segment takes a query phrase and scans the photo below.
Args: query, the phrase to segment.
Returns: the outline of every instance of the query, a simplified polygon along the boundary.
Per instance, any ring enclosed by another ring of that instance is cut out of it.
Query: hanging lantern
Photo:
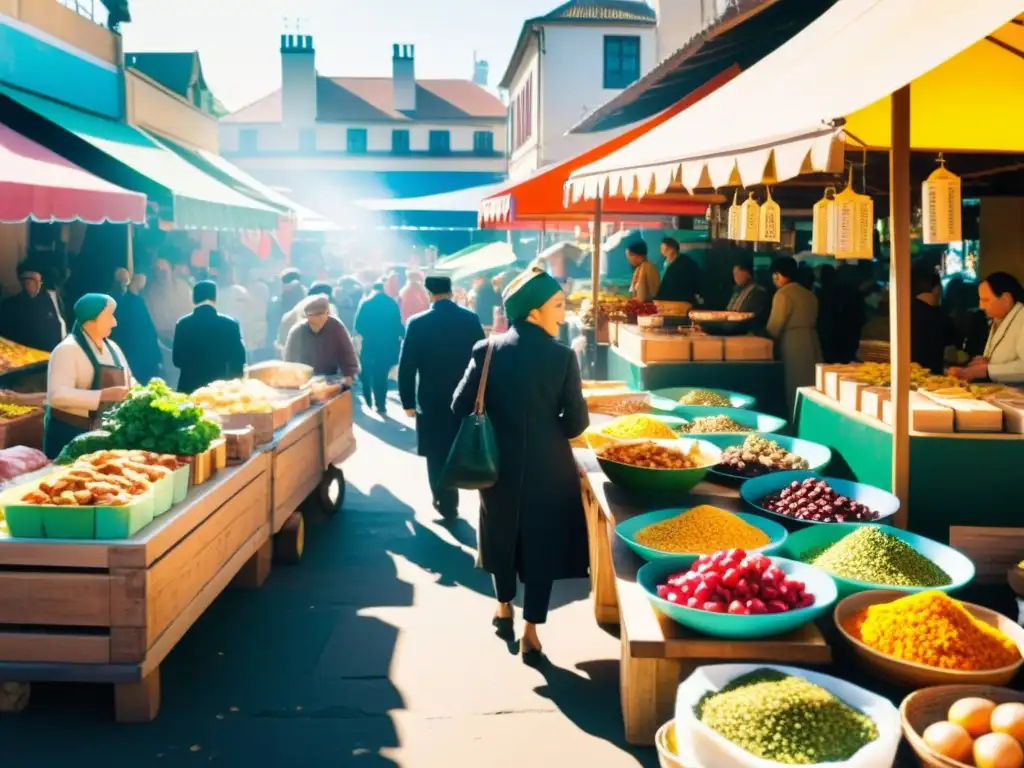
[[[740,205],[740,222],[739,239],[748,242],[756,242],[759,238],[760,212],[760,207],[755,198],[752,191],[746,200]]]
[[[834,197],[834,234],[831,253],[838,259],[873,259],[873,242],[874,210],[873,201],[869,196],[856,193],[853,187],[853,169],[851,164],[846,188]]]
[[[741,210],[738,200],[738,189],[734,193],[733,201],[728,211],[727,238],[734,241],[740,239],[740,232]]]
[[[922,184],[922,239],[925,244],[945,244],[962,240],[962,214],[961,179],[946,168],[944,156],[940,153],[938,157],[939,167]]]
[[[834,233],[834,203],[835,187],[828,187],[825,191],[823,198],[813,205],[812,212],[812,229],[811,252],[822,255],[831,253],[832,237]]]
[[[760,242],[781,243],[781,207],[774,201],[769,187],[766,192],[766,202],[760,206],[758,233]]]

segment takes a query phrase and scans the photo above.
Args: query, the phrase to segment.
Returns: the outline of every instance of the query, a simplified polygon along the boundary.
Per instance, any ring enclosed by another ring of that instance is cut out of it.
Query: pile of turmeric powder
[[[991,670],[1011,665],[1021,660],[1021,653],[1016,644],[998,629],[973,617],[958,601],[939,591],[925,591],[884,604],[872,605],[856,614],[843,624],[848,633],[876,651],[901,660],[949,670],[968,671]]]

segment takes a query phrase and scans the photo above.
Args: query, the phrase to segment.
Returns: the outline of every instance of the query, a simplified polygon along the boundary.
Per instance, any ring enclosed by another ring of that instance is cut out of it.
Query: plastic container
[[[675,508],[654,511],[638,515],[618,523],[615,530],[618,536],[638,555],[648,561],[661,560],[671,560],[674,564],[687,566],[697,559],[700,553],[684,553],[668,552],[648,547],[636,541],[636,535],[647,526],[670,519],[687,511],[687,508]],[[760,516],[746,513],[729,513],[734,514],[745,522],[763,531],[769,536],[770,540],[765,546],[746,551],[772,554],[782,546],[787,536],[787,532],[783,526]]]
[[[173,504],[174,486],[174,479],[171,472],[167,471],[164,477],[152,483],[150,490],[153,495],[153,516],[159,516],[169,511]]]
[[[862,591],[881,589],[908,594],[931,590],[953,592],[965,586],[975,577],[975,567],[972,561],[960,552],[948,546],[916,534],[890,526],[876,526],[886,533],[900,539],[938,566],[949,575],[952,581],[951,585],[931,587],[908,587],[873,583],[844,578],[835,574],[830,574],[836,583],[840,599]],[[791,533],[781,549],[782,554],[795,560],[802,561],[805,555],[832,545],[865,525],[854,523],[835,523],[826,525],[820,524]]]
[[[703,480],[712,466],[720,461],[721,451],[711,443],[701,440],[679,439],[675,440],[620,440],[617,444],[632,444],[649,442],[687,452],[694,442],[698,443],[702,454],[708,458],[708,464],[690,469],[657,469],[635,466],[602,458],[601,450],[596,452],[597,460],[608,479],[614,484],[628,491],[640,494],[659,493],[685,494]]]
[[[809,526],[818,527],[827,527],[843,524],[801,520],[771,511],[762,506],[760,502],[768,495],[779,491],[791,484],[813,477],[824,481],[837,492],[855,501],[862,503],[879,514],[878,518],[868,523],[844,523],[848,525],[860,525],[874,523],[884,523],[900,509],[899,499],[891,493],[869,485],[825,476],[817,476],[815,472],[808,470],[778,472],[747,480],[740,488],[741,498],[759,513],[781,521],[791,530],[801,529]]]
[[[173,480],[173,491],[172,500],[173,504],[178,504],[183,502],[187,495],[190,485],[191,466],[186,464],[172,473]]]
[[[879,732],[878,738],[863,747],[847,760],[809,765],[802,768],[879,768],[893,765],[902,735],[898,710],[890,701],[864,689],[834,677],[793,667],[764,664],[724,664],[698,667],[677,689],[675,720],[676,744],[687,744],[696,766],[710,768],[792,768],[785,764],[759,758],[727,740],[697,719],[694,709],[703,696],[720,690],[736,678],[759,669],[770,669],[801,678],[830,691],[849,706],[871,718]]]
[[[772,433],[765,433],[760,436],[777,443],[779,447],[806,460],[810,467],[806,470],[797,470],[816,474],[826,469],[832,458],[832,451],[827,446],[793,437]],[[742,446],[747,436],[740,434],[707,435],[706,439],[725,451],[730,448]],[[726,464],[719,464],[712,468],[710,472],[732,479],[749,480],[758,479],[733,472]],[[782,471],[768,473],[759,477],[780,473]],[[793,470],[781,470],[787,472]]]
[[[685,569],[670,560],[662,560],[649,563],[638,571],[637,580],[653,607],[669,618],[690,629],[710,636],[735,639],[763,638],[786,633],[815,620],[827,611],[837,598],[836,587],[830,576],[822,571],[798,562],[771,556],[771,561],[788,575],[805,583],[807,592],[815,597],[815,602],[812,606],[776,614],[736,615],[693,609],[657,597],[657,587],[671,575]]]
[[[699,387],[672,387],[652,390],[652,406],[660,410],[667,406],[669,410],[684,405],[679,402],[682,397],[694,391],[704,391],[720,395],[729,399],[731,408],[752,409],[756,406],[756,397],[728,390]]]
[[[120,507],[87,507],[77,506],[31,505],[19,503],[21,497],[35,488],[38,484],[27,484],[7,491],[0,495],[0,504],[3,508],[12,538],[95,539],[120,539],[132,536],[152,521],[154,509],[154,494],[152,489],[139,496],[130,504]]]
[[[681,417],[688,422],[701,417],[725,416],[749,430],[759,433],[776,433],[786,428],[787,423],[785,419],[751,410],[744,409],[713,406],[689,406],[677,405],[669,412],[674,416]],[[735,436],[744,433],[730,432],[715,433],[683,434],[687,437],[702,438],[708,435],[718,434]]]

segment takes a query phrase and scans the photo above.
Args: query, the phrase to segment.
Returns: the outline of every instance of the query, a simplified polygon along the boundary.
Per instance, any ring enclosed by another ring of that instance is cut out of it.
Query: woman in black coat
[[[513,608],[518,576],[524,585],[524,631],[520,647],[525,662],[535,665],[543,660],[536,627],[546,621],[553,580],[586,577],[589,565],[589,548],[578,474],[569,441],[584,431],[590,422],[582,392],[580,371],[574,353],[555,340],[565,315],[565,298],[556,280],[537,267],[518,276],[506,289],[504,299],[510,330],[477,344],[466,372],[454,395],[453,412],[463,418],[472,412],[488,344],[494,344],[486,386],[485,409],[493,425],[498,445],[499,479],[494,486],[482,492],[478,550],[483,568],[492,574],[499,606],[494,621],[500,636],[510,637],[513,630]]]

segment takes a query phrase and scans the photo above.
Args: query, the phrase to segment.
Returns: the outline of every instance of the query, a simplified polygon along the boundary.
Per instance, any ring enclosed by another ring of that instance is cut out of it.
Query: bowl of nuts
[[[668,440],[649,440],[626,440],[605,446],[596,452],[596,458],[609,481],[625,490],[638,493],[686,493],[703,480],[710,468],[721,461],[721,449],[708,441],[692,439]]]
[[[764,434],[763,433],[709,435],[704,438],[723,449],[723,462],[713,468],[711,472],[726,478],[744,480],[781,471],[802,470],[819,473],[831,462],[832,452],[827,446],[784,435],[770,433]]]

